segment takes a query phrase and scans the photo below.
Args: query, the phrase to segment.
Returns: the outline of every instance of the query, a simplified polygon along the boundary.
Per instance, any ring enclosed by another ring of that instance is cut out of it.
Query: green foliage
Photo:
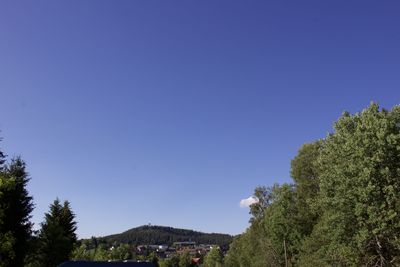
[[[97,244],[94,246],[89,242],[85,240],[80,244],[76,244],[76,245],[71,254],[71,259],[74,260],[100,261],[113,260],[130,260],[135,259],[135,254],[132,247],[127,244],[121,244],[117,246],[113,246],[110,248],[108,250],[104,244]],[[151,257],[150,261],[154,259]]]
[[[160,267],[179,267],[180,258],[179,255],[173,255],[172,257],[164,260],[160,262]]]
[[[319,184],[318,165],[317,161],[323,144],[323,140],[321,140],[311,143],[305,144],[301,147],[296,156],[291,162],[291,176],[295,182],[297,189],[298,200],[303,200],[312,199],[316,197],[319,191]]]
[[[250,220],[250,222],[252,222],[258,219],[260,219],[264,216],[264,212],[267,207],[271,204],[271,192],[272,188],[267,187],[263,186],[259,186],[255,188],[253,196],[258,199],[258,202],[250,206],[250,213],[252,216]]]
[[[10,266],[11,263],[14,258],[15,260],[15,253],[13,249],[13,247],[15,243],[15,239],[10,231],[5,233],[1,233],[0,236],[0,254],[1,252],[0,260],[1,258],[0,266],[3,267]]]
[[[111,251],[110,249],[109,258],[111,260],[125,260],[132,259],[132,252],[130,246],[127,244],[122,244],[116,247],[112,247]]]
[[[213,247],[207,254],[204,260],[204,266],[207,267],[222,267],[223,265],[223,256],[221,251],[219,247]]]
[[[159,266],[159,260],[155,252],[151,252],[147,258],[147,261],[152,263],[156,266]]]
[[[272,188],[258,187],[255,193],[262,201],[260,206],[255,205],[251,207],[252,220],[249,229],[234,240],[225,258],[225,266],[400,266],[400,106],[395,107],[390,111],[382,110],[375,104],[371,104],[368,108],[354,115],[346,113],[335,123],[335,131],[322,140],[309,144],[305,144],[291,163],[291,173],[295,184],[278,186]]]
[[[262,218],[253,221],[249,229],[239,237],[234,240],[226,256],[225,261],[225,266],[275,266],[284,265],[286,261],[290,264],[294,264],[298,251],[298,247],[301,242],[301,224],[299,224],[299,214],[296,199],[295,187],[293,185],[285,184],[281,186],[276,185],[268,189],[268,193],[269,205],[265,207]]]
[[[7,208],[7,204],[6,196],[8,192],[12,191],[15,187],[15,179],[9,177],[9,175],[3,172],[0,172],[0,267],[7,266],[10,264],[11,260],[15,258],[15,253],[13,249],[15,242],[15,238],[12,232],[5,228],[6,222],[5,224],[6,216],[5,218]]]
[[[62,206],[60,202],[57,198],[50,207],[50,212],[45,214],[45,222],[42,223],[39,235],[39,252],[38,259],[42,267],[51,267],[56,266],[62,262],[68,260],[73,249],[76,238],[75,232],[76,228],[76,223],[74,220],[75,216],[71,210],[69,202],[66,200]]]
[[[94,254],[92,260],[95,261],[101,261],[108,260],[108,253],[106,249],[102,246],[98,246],[94,251]]]
[[[264,227],[271,245],[277,255],[277,258],[281,265],[283,265],[287,262],[291,264],[294,264],[298,248],[302,238],[301,225],[299,222],[299,213],[297,207],[295,189],[293,185],[285,184],[281,186],[275,186],[272,192],[272,198],[273,202],[266,211],[263,220]]]
[[[173,228],[172,227],[156,226],[142,226],[140,227],[134,228],[120,234],[108,236],[103,238],[105,240],[110,244],[115,243],[123,243],[139,245],[142,244],[164,244],[171,245],[175,242],[184,241],[190,240],[198,243],[209,244],[228,245],[232,240],[232,236],[224,234],[209,233],[211,234],[198,232],[190,230]]]
[[[29,180],[24,161],[19,157],[12,159],[10,164],[4,166],[4,155],[0,152],[0,161],[1,165],[0,172],[0,256],[1,264],[5,266],[13,266],[17,267],[24,266],[24,261],[28,251],[28,241],[32,233],[31,213],[33,209],[32,197],[30,197],[26,188]]]
[[[367,265],[385,265],[398,263],[400,254],[400,203],[399,199],[400,187],[400,134],[399,130],[400,114],[400,107],[395,107],[392,111],[380,110],[377,104],[372,103],[370,107],[353,116],[345,112],[335,125],[335,132],[327,137],[319,160],[320,176],[320,194],[319,203],[321,208],[324,212],[316,230],[327,237],[318,249],[311,252],[323,255],[327,263],[333,265],[350,265],[354,266]]]
[[[188,252],[185,252],[181,254],[179,258],[179,267],[191,267],[192,265],[192,258]]]
[[[318,209],[317,201],[320,183],[318,171],[318,159],[320,155],[324,140],[320,140],[315,142],[306,144],[303,145],[298,152],[297,156],[291,161],[291,176],[295,182],[296,196],[296,203],[299,215],[299,223],[302,227],[301,232],[304,236],[310,235],[320,215],[320,211]]]
[[[88,249],[86,244],[82,244],[80,245],[76,245],[71,254],[71,259],[74,260],[94,260],[94,253],[91,253],[95,251],[96,250],[90,250]]]

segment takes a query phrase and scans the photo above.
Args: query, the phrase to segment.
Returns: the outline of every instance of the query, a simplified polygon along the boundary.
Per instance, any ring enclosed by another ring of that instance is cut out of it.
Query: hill
[[[204,233],[191,230],[160,226],[155,226],[146,225],[134,228],[133,228],[122,233],[103,237],[104,241],[110,242],[125,243],[137,245],[142,244],[164,244],[171,245],[175,242],[188,241],[193,241],[199,244],[216,244],[222,246],[226,246],[232,242],[233,236],[227,234],[213,233]]]

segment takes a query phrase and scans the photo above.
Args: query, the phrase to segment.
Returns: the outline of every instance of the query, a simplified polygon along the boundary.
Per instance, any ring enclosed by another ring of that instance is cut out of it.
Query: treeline
[[[110,246],[108,243],[104,242],[100,239],[94,238],[78,241],[78,245],[73,251],[71,257],[72,260],[98,261],[120,261],[129,260],[143,262],[151,262],[160,267],[193,267],[199,265],[193,262],[193,258],[198,258],[204,267],[222,267],[223,261],[223,251],[217,246],[213,247],[206,255],[199,253],[192,255],[187,251],[182,251],[179,253],[175,253],[167,258],[160,258],[156,251],[152,250],[145,250],[138,253],[136,246],[122,243],[117,245]]]
[[[159,263],[159,267],[192,267],[199,266],[192,261],[192,256],[187,252],[177,255],[175,255],[170,258],[162,260]],[[201,266],[208,267],[222,267],[223,265],[223,256],[222,252],[219,247],[215,247],[208,252],[206,256],[202,259],[200,267]]]
[[[24,266],[35,267],[53,267],[69,258],[77,238],[75,234],[76,228],[75,216],[72,211],[68,200],[62,203],[57,199],[51,204],[49,212],[45,214],[45,219],[41,226],[39,231],[32,231],[33,224],[31,221],[31,214],[34,208],[33,198],[29,194],[26,188],[30,178],[27,171],[25,162],[19,157],[15,157],[8,162],[4,153],[0,150],[0,267],[20,267]]]
[[[400,106],[394,107],[391,111],[381,110],[377,104],[372,103],[368,108],[357,114],[344,113],[334,125],[334,131],[325,138],[302,146],[297,155],[291,162],[291,175],[295,183],[256,188],[254,195],[260,202],[251,206],[251,226],[241,235],[234,240],[225,258],[224,265],[228,267],[247,266],[400,266]]]
[[[222,246],[228,246],[232,241],[233,237],[227,234],[209,233],[204,233],[191,230],[174,228],[170,227],[145,225],[145,226],[136,227],[122,233],[104,237],[103,239],[110,243],[122,243],[138,245],[147,244],[162,244],[171,245],[175,242],[186,241],[192,241],[201,244],[212,244]]]
[[[140,255],[137,255],[135,251],[135,247],[128,244],[119,244],[111,245],[96,238],[94,236],[90,239],[79,240],[75,248],[72,252],[71,259],[74,260],[99,261],[118,260],[129,260],[152,261],[156,261],[155,254],[148,253]]]

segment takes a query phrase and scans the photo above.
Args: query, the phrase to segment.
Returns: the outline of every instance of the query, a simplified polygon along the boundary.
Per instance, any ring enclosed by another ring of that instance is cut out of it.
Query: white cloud
[[[255,196],[250,196],[250,197],[246,199],[242,199],[240,202],[240,207],[245,208],[243,207],[248,207],[259,202],[258,198],[254,197]]]

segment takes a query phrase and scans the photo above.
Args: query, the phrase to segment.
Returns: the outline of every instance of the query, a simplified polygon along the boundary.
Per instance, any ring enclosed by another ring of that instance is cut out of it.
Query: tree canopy
[[[0,266],[13,266],[17,267],[24,266],[24,262],[28,252],[28,242],[32,233],[31,213],[34,207],[31,197],[26,188],[29,181],[29,176],[26,170],[26,163],[19,157],[12,158],[11,162],[7,163],[4,153],[0,151]]]
[[[395,266],[400,264],[400,109],[397,105],[390,111],[382,109],[373,102],[369,107],[353,115],[345,112],[334,125],[334,131],[325,138],[302,146],[297,155],[291,162],[291,175],[294,181],[293,185],[285,184],[269,188],[259,187],[255,190],[255,196],[263,195],[263,205],[254,204],[250,211],[253,216],[250,227],[239,237],[234,240],[225,258],[225,266]]]
[[[76,241],[76,222],[74,221],[75,217],[71,209],[68,201],[65,201],[62,205],[58,199],[56,199],[53,204],[50,205],[50,211],[45,214],[45,220],[41,225],[41,229],[39,235],[39,246],[38,261],[40,266],[47,267],[57,266],[59,264],[69,259]]]

